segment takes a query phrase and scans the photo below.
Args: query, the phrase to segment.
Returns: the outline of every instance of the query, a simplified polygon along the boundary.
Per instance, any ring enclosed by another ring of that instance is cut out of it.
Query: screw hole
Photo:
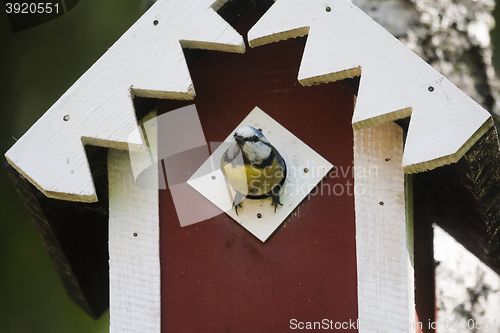
[[[391,161],[391,158],[386,158],[385,160],[386,162]]]
[[[262,132],[262,129],[260,128],[259,127],[258,131]]]
[[[261,213],[257,213],[257,218],[259,218],[259,220],[262,216],[262,214]]]
[[[155,26],[159,24],[159,21],[158,20],[154,20],[153,23]]]
[[[329,12],[331,11],[331,7],[326,7],[326,11]]]
[[[385,203],[381,201],[380,203],[379,201],[379,205],[383,206],[384,204]]]
[[[216,176],[211,176],[211,179],[214,180],[216,179]]]
[[[433,92],[434,91],[434,87],[433,86],[429,86],[428,88],[429,92]]]
[[[133,233],[133,236],[136,237],[139,235],[137,233]]]
[[[304,168],[303,172],[304,170],[304,173],[308,173],[309,171],[309,169],[308,168]]]
[[[64,121],[69,121],[70,117],[69,115],[65,115],[63,118]]]

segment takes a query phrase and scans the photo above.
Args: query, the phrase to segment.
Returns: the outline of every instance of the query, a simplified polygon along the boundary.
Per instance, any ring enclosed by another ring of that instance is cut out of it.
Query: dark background
[[[47,23],[16,33],[12,33],[7,16],[2,7],[0,14],[0,154],[4,154],[14,143],[107,49],[143,14],[146,9],[139,0],[83,0],[67,13]],[[109,317],[107,313],[97,321],[92,320],[68,298],[50,259],[30,218],[3,167],[0,167],[0,333],[70,333],[109,332]]]
[[[52,21],[30,29],[15,33],[11,30],[7,16],[4,11],[0,11],[0,113],[0,151],[3,155],[24,132],[143,14],[146,9],[139,0],[82,0],[71,11]],[[100,320],[94,321],[69,300],[25,208],[4,170],[0,168],[0,331],[9,333],[108,332],[109,317],[106,313]],[[500,45],[499,28],[492,31],[493,44]],[[494,52],[495,68],[500,69],[500,52]],[[500,20],[500,12],[495,10],[495,19]]]

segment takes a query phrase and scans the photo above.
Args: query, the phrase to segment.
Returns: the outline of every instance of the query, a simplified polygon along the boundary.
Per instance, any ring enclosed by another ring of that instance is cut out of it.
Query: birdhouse
[[[70,297],[91,316],[98,317],[110,306],[110,332],[278,332],[296,329],[338,329],[363,332],[412,332],[415,321],[434,317],[432,240],[431,223],[438,223],[475,255],[500,274],[499,146],[491,115],[371,19],[348,0],[322,1],[254,1],[159,0],[5,153],[9,173],[27,207]],[[226,151],[238,148],[242,162],[228,161],[248,174],[255,156],[260,171],[275,162],[283,167],[285,175],[258,183],[261,196],[240,190],[221,162]],[[259,135],[247,138],[249,150],[233,140],[240,129],[250,125]],[[268,191],[279,183],[277,198]],[[254,152],[258,140],[266,152]]]

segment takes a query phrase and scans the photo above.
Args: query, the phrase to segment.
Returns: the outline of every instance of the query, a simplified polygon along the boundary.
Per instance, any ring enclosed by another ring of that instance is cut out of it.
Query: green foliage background
[[[96,61],[145,11],[139,0],[81,0],[77,6],[61,17],[42,25],[13,34],[3,7],[0,16],[0,151],[2,156],[24,132]],[[109,332],[109,315],[105,314],[99,321],[92,320],[68,298],[50,259],[28,214],[4,169],[0,166],[0,332],[11,333],[72,333]]]
[[[74,9],[57,19],[37,27],[17,33],[11,32],[6,14],[0,11],[0,113],[0,152],[4,154],[21,135],[83,74],[146,10],[139,0],[82,0]],[[109,318],[107,314],[97,321],[93,321],[68,298],[48,256],[38,234],[5,171],[0,169],[0,331],[9,333],[108,332]],[[493,43],[500,46],[500,28],[492,31]],[[500,52],[496,51],[493,58],[496,69],[500,68]],[[500,23],[500,12],[497,8],[494,13]]]

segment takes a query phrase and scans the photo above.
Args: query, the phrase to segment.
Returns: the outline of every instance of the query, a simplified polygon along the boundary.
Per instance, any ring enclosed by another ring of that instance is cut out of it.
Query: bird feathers
[[[243,197],[255,199],[259,199],[270,196],[272,197],[272,204],[276,207],[280,204],[279,193],[286,177],[286,165],[284,160],[279,153],[264,136],[261,132],[250,126],[240,128],[234,133],[234,140],[221,158],[221,170],[229,184],[236,192],[241,201]],[[237,207],[240,206],[240,202],[232,202],[237,214]]]
[[[242,157],[237,157],[230,161],[225,153],[222,159],[221,169],[226,178],[235,191],[237,191],[246,196],[260,196],[268,194],[274,187],[281,183],[282,179],[285,177],[281,155],[279,159],[273,157],[276,156],[275,150],[273,147],[272,153],[268,156],[272,158],[267,166],[255,163],[245,163]]]

